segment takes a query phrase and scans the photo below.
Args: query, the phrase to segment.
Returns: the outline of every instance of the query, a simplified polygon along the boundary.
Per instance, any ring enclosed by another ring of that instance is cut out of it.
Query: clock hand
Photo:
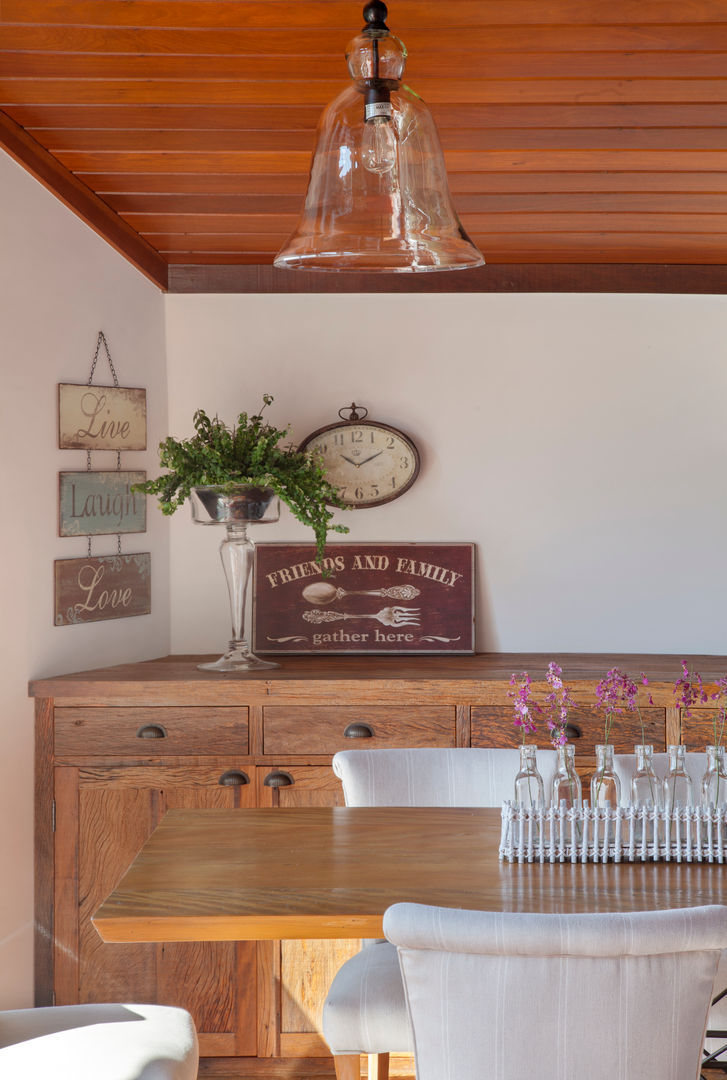
[[[359,463],[351,459],[342,453],[340,456],[350,464],[351,464],[358,468],[363,463]]]
[[[367,463],[379,456],[384,451],[380,451],[375,454],[371,456],[363,461],[359,463],[359,467],[362,465]]]

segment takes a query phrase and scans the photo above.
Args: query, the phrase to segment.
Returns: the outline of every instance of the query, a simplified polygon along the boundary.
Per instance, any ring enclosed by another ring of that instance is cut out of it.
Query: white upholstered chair
[[[697,1080],[712,985],[720,952],[727,943],[727,906],[623,914],[552,915],[500,913],[396,904],[385,913],[384,932],[398,949],[413,1032],[417,1080],[522,1080],[526,1075],[551,1080]]]
[[[333,769],[342,782],[347,806],[500,806],[503,800],[514,796],[514,778],[519,768],[519,749],[460,748],[456,749],[423,748],[342,751],[333,757]],[[389,1052],[410,1053],[412,1049],[411,1034],[396,950],[384,940],[369,944],[342,966],[331,984],[323,1009],[323,1034],[333,1054],[338,1080],[359,1080],[359,1055],[369,1054],[369,1077],[387,1080]],[[553,749],[537,752],[537,764],[548,793],[558,756]]]
[[[720,960],[713,989],[714,1004],[709,1014],[704,1050],[706,1055],[711,1055],[713,1059],[709,1064],[723,1068],[727,1067],[727,1035],[718,1035],[713,1033],[727,1031],[727,952],[724,952]],[[614,769],[620,780],[623,804],[629,802],[630,782],[636,767],[636,755],[628,754],[614,755]],[[702,752],[687,752],[686,757],[686,769],[692,780],[695,802],[699,804],[701,780],[707,768],[708,760],[707,754]],[[666,753],[653,755],[654,772],[661,781],[668,771],[669,759]]]
[[[198,1048],[196,1031],[191,1016],[184,1009],[155,1005],[119,1004],[86,1004],[0,1012],[0,1076],[5,1080],[90,1080],[196,1080],[198,1068]]]

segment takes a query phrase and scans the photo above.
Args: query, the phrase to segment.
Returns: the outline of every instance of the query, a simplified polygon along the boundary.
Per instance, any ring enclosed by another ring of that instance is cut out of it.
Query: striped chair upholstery
[[[715,1036],[710,1033],[714,1031],[727,1031],[727,952],[724,952],[720,960],[713,988],[714,1004],[710,1010],[704,1048],[706,1054],[715,1057],[711,1064],[727,1069],[727,1036]],[[706,753],[689,751],[686,755],[686,769],[692,781],[695,803],[699,804],[701,781],[707,768],[708,758]],[[629,802],[630,782],[636,767],[636,756],[631,754],[614,755],[614,769],[621,782],[622,802]],[[667,774],[669,761],[668,754],[660,753],[653,756],[654,772],[660,781]]]
[[[459,748],[455,749],[419,748],[342,751],[333,756],[333,770],[342,781],[346,805],[367,806],[499,806],[504,799],[513,797],[515,776],[519,767],[518,749]],[[334,1055],[338,1080],[359,1079],[359,1054],[380,1055],[375,1067],[377,1080],[386,1080],[389,1052],[411,1053],[411,1034],[396,950],[385,941],[370,943],[341,967],[331,986],[323,1009],[323,1034]],[[537,752],[537,764],[548,792],[558,759],[554,749]],[[370,1061],[370,1076],[375,1066]]]
[[[727,907],[719,906],[625,914],[552,915],[500,913],[396,904],[385,913],[384,930],[388,940],[397,946],[412,1023],[417,1080],[468,1080],[486,1076],[490,1080],[516,1080],[535,1075],[541,1080],[694,1080],[698,1074],[707,1013],[720,952],[727,943]]]

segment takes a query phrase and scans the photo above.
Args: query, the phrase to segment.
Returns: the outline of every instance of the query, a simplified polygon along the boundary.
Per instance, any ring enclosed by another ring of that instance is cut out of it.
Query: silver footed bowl
[[[196,487],[191,490],[190,501],[194,523],[209,525],[241,523],[267,523],[279,520],[279,500],[272,488],[241,484],[234,487],[217,485]]]

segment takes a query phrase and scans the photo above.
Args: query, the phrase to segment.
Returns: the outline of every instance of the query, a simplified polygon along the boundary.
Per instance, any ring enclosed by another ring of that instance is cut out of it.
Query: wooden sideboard
[[[258,942],[151,945],[104,945],[90,922],[91,915],[115,885],[167,808],[192,807],[314,806],[343,803],[340,785],[330,769],[331,756],[340,749],[406,746],[513,746],[518,741],[506,692],[512,672],[530,671],[536,694],[544,693],[543,678],[549,659],[557,659],[580,707],[570,716],[579,765],[586,774],[593,766],[593,746],[602,739],[603,720],[592,708],[595,684],[612,667],[649,676],[653,705],[642,699],[647,738],[658,749],[682,740],[694,749],[710,739],[706,712],[697,713],[683,731],[672,693],[680,656],[481,654],[476,656],[411,658],[282,658],[280,668],[246,676],[223,676],[197,670],[200,657],[172,657],[32,681],[29,690],[36,700],[36,1004],[135,1000],[183,1005],[192,1011],[200,1034],[201,1076],[232,1078],[333,1075],[332,1063],[318,1029],[323,996],[337,968],[357,947],[357,942]],[[628,752],[641,738],[638,718],[622,717],[611,734],[617,751]],[[727,672],[727,657],[688,657],[707,681]]]

